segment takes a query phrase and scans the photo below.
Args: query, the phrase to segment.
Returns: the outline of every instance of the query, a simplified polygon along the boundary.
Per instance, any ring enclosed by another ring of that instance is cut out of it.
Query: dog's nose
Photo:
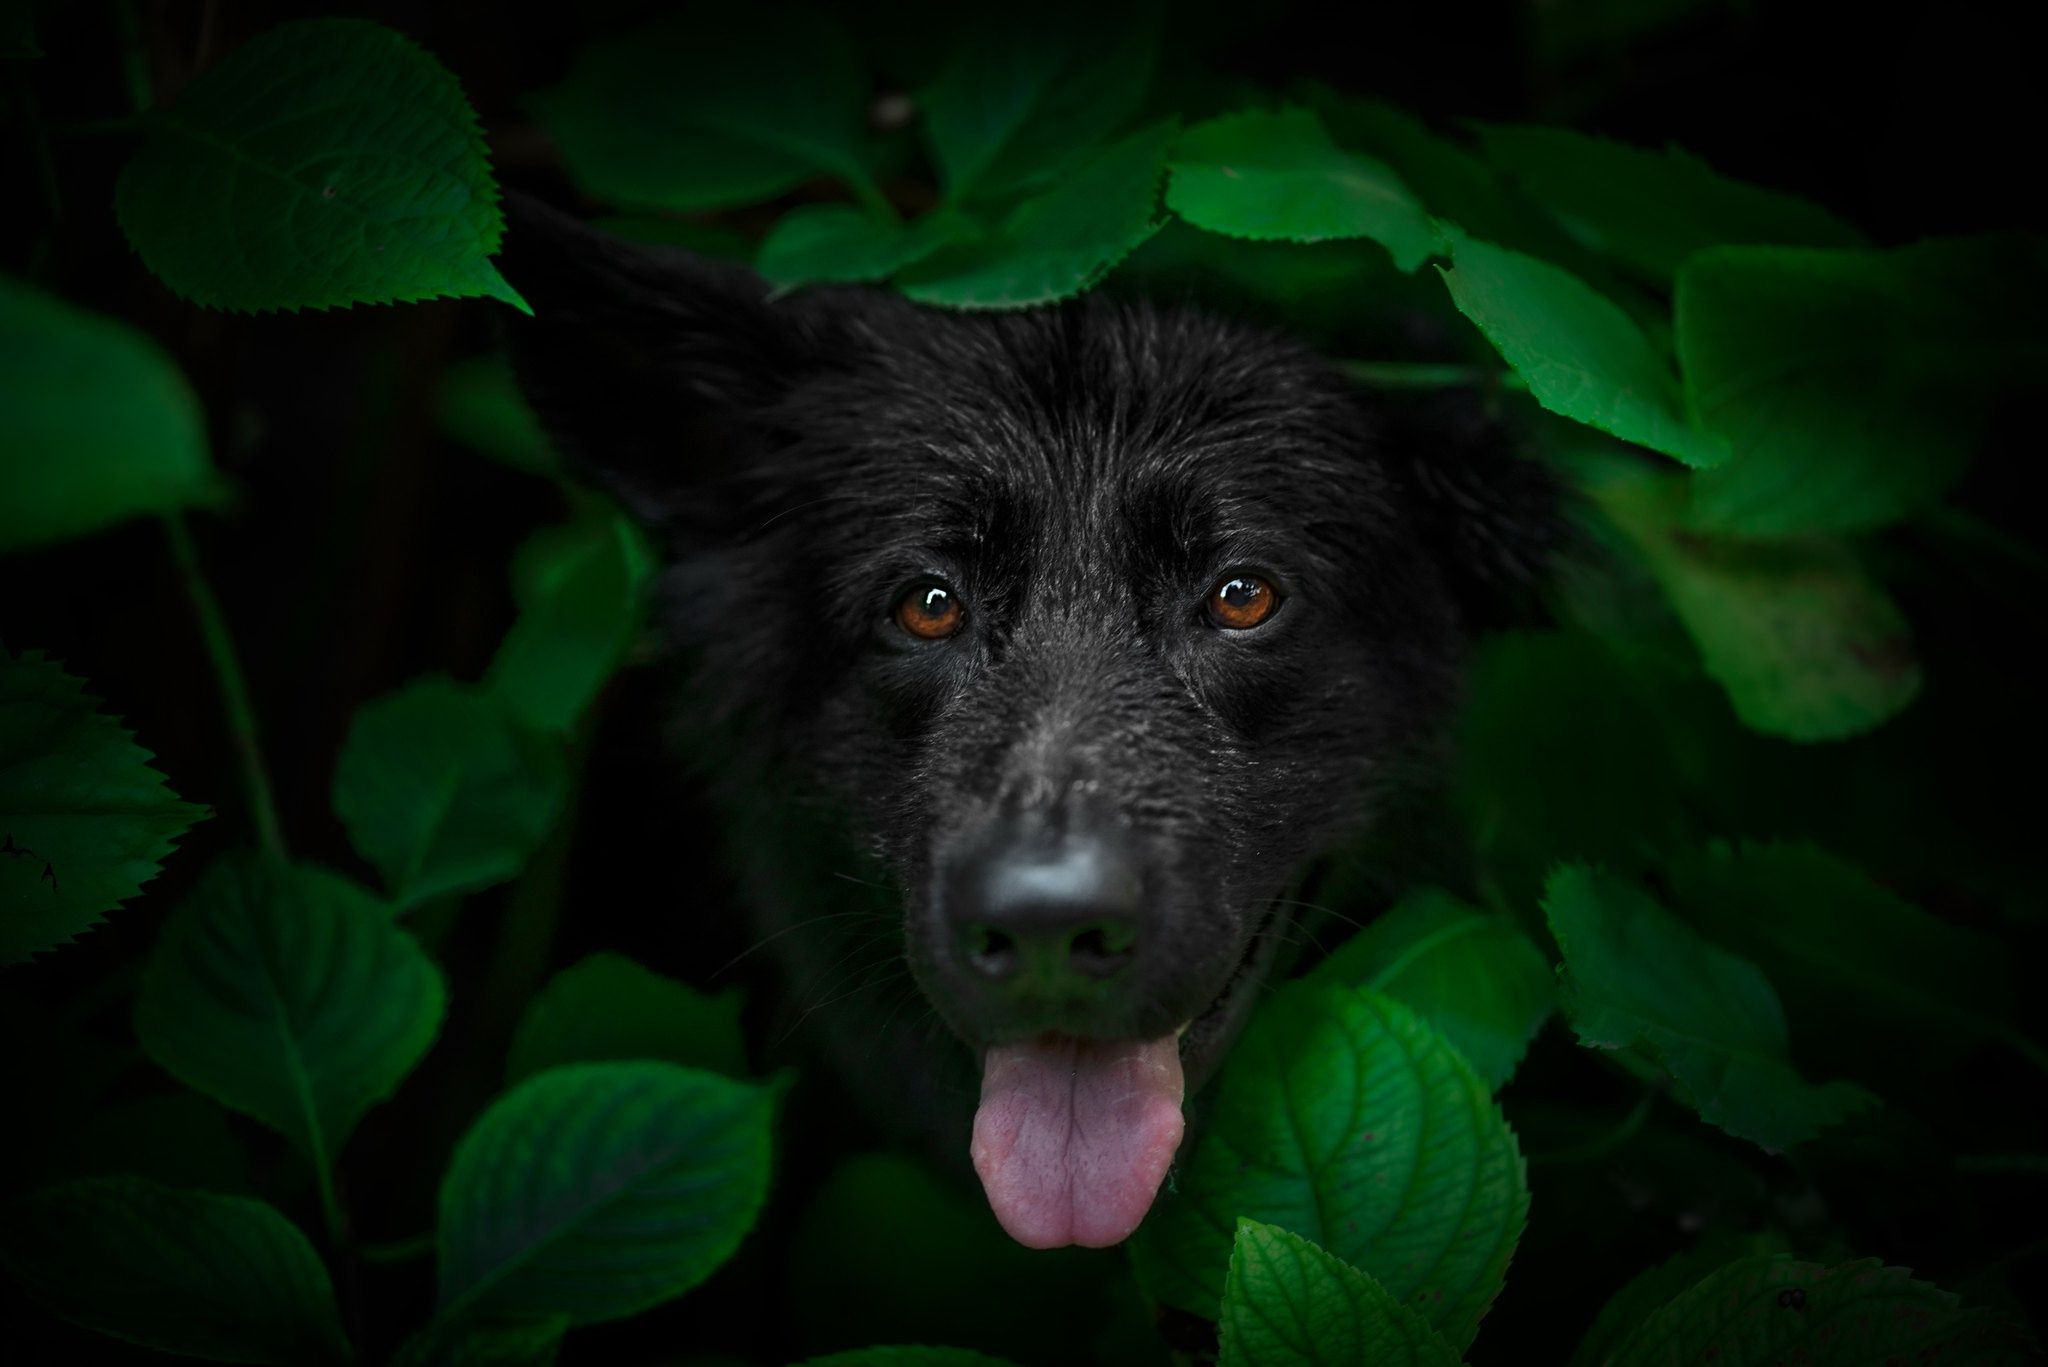
[[[969,863],[956,883],[955,924],[959,957],[972,973],[994,985],[1056,990],[1113,978],[1135,957],[1141,889],[1137,870],[1108,843],[1098,838],[1070,835],[1051,842],[1005,845]]]

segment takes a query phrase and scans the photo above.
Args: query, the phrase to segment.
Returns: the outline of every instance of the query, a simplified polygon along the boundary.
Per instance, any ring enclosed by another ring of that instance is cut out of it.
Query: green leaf
[[[1705,940],[1636,887],[1618,877],[1569,865],[1552,876],[1543,901],[1553,935],[1562,950],[1565,1011],[1583,1044],[1598,1049],[1641,1049],[1668,1070],[1683,1097],[1704,1119],[1737,1137],[1782,1150],[1875,1103],[1872,1096],[1851,1084],[1835,1080],[1817,1087],[1804,1081],[1791,1063],[1784,1015],[1775,990],[1755,965]]]
[[[356,847],[383,874],[391,899],[402,911],[430,898],[469,892],[513,877],[550,829],[565,795],[566,775],[558,741],[524,731],[495,693],[429,676],[358,710],[338,762],[332,802]]]
[[[772,1091],[664,1062],[608,1062],[565,1065],[531,1077],[496,1100],[459,1143],[441,1188],[439,1229],[439,1323],[565,1315],[572,1326],[631,1316],[672,1298],[698,1284],[733,1253],[758,1214],[766,1195],[774,1103]]]
[[[1777,1235],[1723,1236],[1704,1238],[1701,1243],[1639,1273],[1605,1303],[1573,1354],[1569,1367],[1603,1367],[1621,1344],[1634,1334],[1649,1316],[1717,1270],[1743,1257],[1777,1254],[1789,1251]]]
[[[1495,172],[1465,147],[1433,132],[1411,113],[1382,101],[1344,96],[1316,82],[1303,82],[1299,88],[1300,98],[1341,146],[1382,161],[1399,177],[1431,215],[1454,223],[1467,232],[1489,240],[1516,244],[1517,236],[1529,233],[1528,213],[1509,196]]]
[[[0,275],[0,371],[9,378],[0,395],[0,448],[8,453],[7,497],[0,501],[0,552],[34,546],[89,533],[139,515],[219,502],[225,490],[210,461],[203,411],[179,369],[149,337],[124,323],[83,310]]]
[[[1166,205],[1181,217],[1202,228],[1235,237],[1311,242],[1337,238],[1369,238],[1385,246],[1399,270],[1412,271],[1436,251],[1436,233],[1423,209],[1399,178],[1380,161],[1340,149],[1311,112],[1296,107],[1273,111],[1250,111],[1216,118],[1190,128],[1172,147]]]
[[[0,1263],[35,1299],[68,1321],[157,1351],[239,1363],[334,1363],[351,1361],[327,1272],[306,1238],[272,1207],[254,1199],[178,1189],[135,1176],[87,1178],[46,1188],[16,1199],[0,1218]]]
[[[1451,1046],[1406,1007],[1379,994],[1303,986],[1284,991],[1257,1014],[1224,1068],[1209,1125],[1179,1173],[1176,1189],[1163,1196],[1132,1244],[1141,1278],[1155,1299],[1205,1317],[1213,1314],[1223,1291],[1237,1219],[1243,1215],[1300,1234],[1379,1281],[1395,1298],[1421,1314],[1458,1351],[1471,1343],[1480,1318],[1497,1293],[1526,1216],[1527,1190],[1517,1145],[1486,1085]]]
[[[945,1347],[911,1345],[873,1347],[845,1351],[805,1360],[799,1367],[1013,1367],[1009,1361],[964,1349]]]
[[[866,183],[868,80],[854,47],[834,22],[818,12],[783,5],[702,5],[623,35],[594,42],[579,52],[562,84],[533,98],[534,111],[560,148],[571,175],[588,195],[620,205],[682,211],[747,204],[773,198],[823,173],[857,184]]]
[[[1459,1357],[1420,1314],[1399,1303],[1380,1283],[1298,1235],[1249,1219],[1241,1219],[1234,1240],[1221,1308],[1221,1367],[1345,1367],[1365,1363],[1395,1367],[1455,1367]]]
[[[1063,3],[1026,8],[979,7],[960,35],[954,56],[920,98],[926,133],[950,203],[1014,194],[1062,179],[1075,162],[1091,155],[1138,110],[1150,79],[1156,43],[1157,7],[1149,4],[1102,7]]]
[[[1505,1085],[1554,1004],[1554,980],[1548,965],[1525,934],[1507,917],[1481,911],[1440,889],[1426,888],[1413,892],[1340,947],[1308,976],[1315,982],[1366,988],[1400,1001],[1441,1032],[1494,1091]]]
[[[1780,1255],[1745,1258],[1699,1281],[1654,1314],[1607,1360],[1614,1367],[1662,1367],[1666,1364],[1796,1362],[1814,1367],[1861,1367],[1873,1363],[1938,1361],[1950,1367],[2015,1367],[2039,1359],[2028,1335],[2017,1324],[1985,1311],[1962,1311],[1953,1295],[1912,1279],[1910,1272],[1869,1260],[1826,1267]]]
[[[742,1078],[748,1073],[745,1043],[740,1026],[741,995],[736,987],[711,996],[655,973],[619,954],[600,952],[558,972],[527,1007],[512,1041],[507,1064],[507,1082],[516,1082],[548,1068],[571,1062],[642,1059],[666,1061]]]
[[[898,283],[906,295],[922,302],[958,308],[1015,308],[1051,302],[1090,288],[1154,231],[1157,188],[1166,148],[1175,131],[1171,122],[1155,125],[1108,148],[1073,171],[1058,186],[1020,204],[995,230],[977,239],[944,248],[901,273]]]
[[[447,368],[435,394],[435,422],[444,434],[482,454],[529,473],[553,477],[561,475],[560,463],[538,419],[521,392],[508,358],[499,352],[466,358]]]
[[[1674,146],[1658,153],[1555,127],[1478,123],[1473,127],[1486,158],[1547,209],[1585,247],[1612,257],[1652,282],[1667,286],[1687,256],[1726,243],[1800,246],[1858,246],[1863,240],[1861,233],[1807,200],[1721,176],[1697,158]]]
[[[839,203],[800,206],[779,219],[761,246],[755,264],[758,274],[780,289],[811,283],[878,281],[886,278],[953,242],[976,235],[980,230],[965,216],[942,209],[910,223],[884,218],[865,210]]]
[[[640,623],[643,588],[653,569],[653,557],[637,529],[621,515],[604,512],[537,533],[522,547],[513,565],[514,588],[521,612],[490,665],[484,683],[503,700],[519,724],[537,731],[565,731],[574,725],[618,665]]]
[[[481,1324],[464,1324],[445,1327],[431,1326],[408,1339],[394,1358],[392,1367],[550,1367],[556,1360],[569,1323],[567,1315],[558,1314],[535,1320],[518,1320]]]
[[[35,651],[17,657],[0,650],[0,965],[16,963],[70,941],[152,880],[177,839],[207,812],[178,799],[117,719],[100,711],[81,680],[66,674],[56,662]]]
[[[391,924],[390,909],[350,882],[317,868],[283,866],[249,854],[216,861],[169,920],[142,977],[135,1009],[136,1035],[151,1058],[184,1083],[288,1136],[320,1171],[328,1170],[364,1112],[393,1093],[432,1044],[446,1008],[442,976],[407,933]]]
[[[115,206],[122,228],[145,263],[177,293],[203,306],[252,311],[331,307],[455,296],[488,296],[530,312],[488,259],[497,252],[504,224],[482,134],[457,80],[430,54],[393,30],[359,19],[325,18],[289,22],[267,31],[191,81],[171,108],[151,113],[147,139],[116,181]]]
[[[1678,386],[1669,366],[1632,319],[1610,300],[1572,274],[1549,263],[1472,237],[1458,237],[1452,249],[1453,266],[1441,269],[1454,302],[1525,380],[1532,395],[1547,409],[1699,467],[1715,466],[1729,457],[1725,441],[1688,424],[1680,409]]]

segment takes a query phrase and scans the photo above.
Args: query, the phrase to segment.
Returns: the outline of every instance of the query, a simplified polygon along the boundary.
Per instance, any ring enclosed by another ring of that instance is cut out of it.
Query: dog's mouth
[[[984,1052],[981,1097],[974,1123],[971,1155],[993,1211],[1006,1232],[1026,1247],[1109,1246],[1127,1239],[1147,1214],[1181,1143],[1186,1125],[1182,1109],[1191,1063],[1199,1083],[1238,1024],[1274,943],[1268,914],[1218,997],[1173,1033],[1149,1040],[1096,1039],[1054,1033],[992,1046]]]

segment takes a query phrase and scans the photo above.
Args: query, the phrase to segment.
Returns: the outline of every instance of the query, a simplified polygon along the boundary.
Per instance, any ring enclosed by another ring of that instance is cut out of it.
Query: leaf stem
[[[432,1254],[436,1247],[436,1234],[431,1230],[407,1238],[383,1243],[365,1244],[358,1247],[357,1254],[365,1261],[371,1263],[392,1263],[408,1261]]]
[[[849,166],[842,174],[845,184],[859,202],[872,213],[892,223],[900,221],[900,215],[894,205],[871,177],[861,170]]]
[[[1405,389],[1431,389],[1490,386],[1519,391],[1526,389],[1526,382],[1515,372],[1504,369],[1457,364],[1409,363],[1349,360],[1338,363],[1346,374],[1363,383],[1380,388]]]
[[[173,511],[162,518],[172,559],[192,604],[206,649],[218,679],[230,740],[241,766],[252,819],[261,848],[271,860],[282,863],[287,857],[271,785],[263,762],[254,713],[245,679],[221,607],[201,570],[196,550],[183,516]],[[324,1198],[331,1200],[331,1190],[323,1191]]]
[[[121,0],[113,7],[120,45],[122,79],[133,111],[139,116],[151,109],[154,102],[154,92],[136,0]]]

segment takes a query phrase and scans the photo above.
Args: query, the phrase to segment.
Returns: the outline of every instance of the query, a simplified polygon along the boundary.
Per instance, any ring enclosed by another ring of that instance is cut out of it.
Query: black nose
[[[967,862],[955,879],[952,917],[960,959],[974,975],[996,987],[1058,991],[1113,978],[1136,956],[1141,884],[1135,868],[1109,841],[1091,836],[1066,835],[1054,839],[1006,841]]]

